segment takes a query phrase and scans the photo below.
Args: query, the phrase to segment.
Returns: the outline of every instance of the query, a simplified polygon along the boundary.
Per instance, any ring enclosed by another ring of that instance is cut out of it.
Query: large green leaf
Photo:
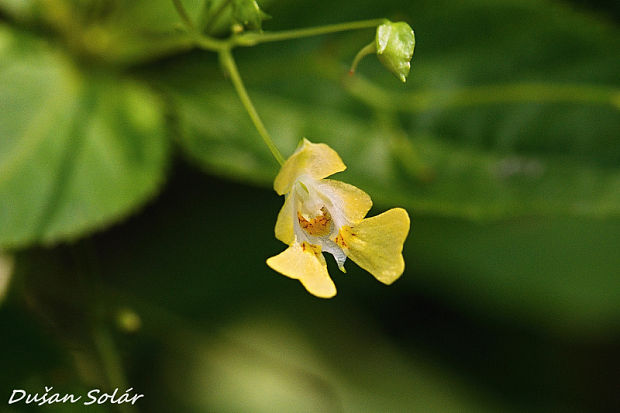
[[[0,3],[0,12],[22,25],[29,27],[43,26],[70,46],[73,53],[90,59],[114,64],[129,65],[146,60],[153,59],[162,54],[172,53],[192,47],[172,0],[119,0],[115,1],[89,0],[8,0]],[[198,22],[205,12],[206,0],[181,0],[191,20]]]
[[[349,165],[347,180],[364,188],[381,204],[398,203],[417,212],[466,217],[501,217],[532,214],[570,214],[590,216],[607,216],[620,214],[620,144],[620,119],[618,107],[620,63],[608,53],[620,47],[618,30],[549,2],[504,2],[473,0],[464,3],[444,2],[419,2],[406,6],[419,41],[407,90],[400,87],[369,57],[359,66],[357,78],[343,80],[347,60],[373,33],[331,36],[327,50],[320,49],[318,40],[266,46],[254,51],[238,51],[239,65],[260,113],[284,155],[290,154],[301,137],[331,144]],[[192,57],[158,69],[157,80],[175,99],[183,132],[182,145],[211,172],[269,184],[277,170],[229,85],[216,72],[215,59]],[[386,10],[396,6],[381,3]],[[279,48],[289,53],[274,53]]]
[[[24,34],[0,27],[0,198],[0,245],[14,247],[36,242],[50,242],[74,237],[107,225],[130,213],[153,194],[162,180],[166,161],[167,145],[161,104],[153,94],[136,82],[97,72],[92,68],[81,71],[58,51]]]
[[[181,354],[173,354],[175,360],[180,360],[171,369],[171,376],[179,377],[171,385],[175,396],[183,400],[191,411],[207,410],[221,413],[247,411],[258,413],[277,412],[416,412],[471,412],[518,411],[507,404],[500,405],[492,397],[441,366],[428,362],[427,355],[419,351],[395,347],[369,325],[365,314],[342,316],[348,311],[320,311],[327,307],[304,308],[291,312],[281,308],[271,312],[258,308],[252,309],[252,316],[227,326],[215,334],[204,335],[193,330],[194,341],[186,342],[173,341],[169,348],[185,348]],[[183,336],[180,328],[173,337]],[[203,391],[207,387],[218,391]]]
[[[458,302],[464,311],[481,314],[485,317],[533,320],[535,324],[555,332],[578,331],[582,334],[609,334],[618,324],[620,313],[618,306],[620,299],[620,278],[618,272],[620,257],[617,252],[620,244],[620,220],[590,220],[575,218],[556,218],[552,219],[524,218],[498,223],[473,223],[458,219],[414,218],[412,234],[405,248],[405,257],[409,270],[394,287],[427,291],[434,295]]]

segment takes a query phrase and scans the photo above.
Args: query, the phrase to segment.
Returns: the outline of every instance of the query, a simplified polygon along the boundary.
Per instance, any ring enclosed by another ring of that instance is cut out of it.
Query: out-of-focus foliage
[[[346,157],[350,168],[347,179],[369,191],[380,204],[404,204],[416,211],[442,215],[484,218],[534,214],[573,214],[591,216],[619,215],[620,209],[620,144],[620,108],[614,103],[620,95],[619,77],[620,61],[608,52],[620,49],[618,30],[573,12],[555,3],[537,2],[475,2],[415,3],[403,6],[422,44],[413,61],[407,91],[399,90],[381,70],[373,70],[365,60],[353,79],[345,79],[347,59],[368,36],[363,33],[329,39],[323,49],[320,42],[301,48],[287,44],[290,54],[271,55],[266,47],[250,52],[240,51],[241,66],[273,137],[286,154],[293,150],[300,136],[327,142]],[[211,67],[208,59],[194,58],[158,71],[162,86],[174,97],[184,132],[182,144],[212,172],[270,183],[276,169],[266,150],[257,142],[252,126],[228,85],[218,83],[214,68],[197,89],[196,80]],[[363,110],[352,101],[351,95],[368,104]]]
[[[64,313],[63,337],[75,339],[82,317],[73,313],[85,301],[82,293],[65,296],[65,286],[79,284],[80,272],[94,265],[104,282],[96,291],[109,302],[108,317],[116,320],[117,310],[130,308],[142,319],[142,327],[131,334],[119,329],[117,336],[128,352],[125,357],[132,384],[148,393],[141,408],[153,412],[168,411],[170,406],[188,411],[284,411],[298,405],[298,411],[313,411],[318,406],[329,411],[466,411],[587,411],[579,406],[609,403],[617,382],[612,379],[606,385],[572,394],[571,387],[588,388],[597,377],[591,369],[603,369],[603,374],[611,374],[620,363],[613,347],[604,347],[618,320],[617,312],[594,314],[601,299],[611,310],[617,285],[610,270],[619,264],[612,243],[619,223],[598,235],[603,225],[590,226],[575,219],[552,222],[525,221],[488,225],[455,220],[419,218],[414,222],[416,234],[405,246],[408,269],[401,280],[390,287],[379,286],[372,276],[353,265],[342,275],[330,261],[340,293],[335,300],[323,301],[308,295],[298,283],[284,280],[264,267],[264,258],[282,246],[271,234],[279,202],[270,192],[203,178],[180,171],[160,202],[134,221],[95,239],[95,243],[19,255],[18,266],[31,291],[30,300],[45,305],[37,310],[49,317],[51,302]],[[72,365],[62,359],[43,371],[48,375]],[[27,322],[18,330],[33,335]],[[20,340],[13,329],[8,339]],[[506,233],[515,241],[501,240]],[[566,271],[576,264],[575,273]]]
[[[26,34],[1,27],[0,36],[4,60],[0,67],[0,136],[0,228],[0,245],[16,246],[38,241],[49,242],[81,235],[84,231],[106,226],[122,217],[152,195],[162,181],[168,145],[165,136],[161,101],[142,85],[105,73],[80,71],[60,52]]]
[[[289,154],[302,135],[331,144],[352,166],[348,179],[372,193],[379,204],[398,203],[421,212],[443,215],[488,218],[538,213],[606,216],[620,212],[620,153],[616,142],[620,129],[617,75],[620,65],[608,52],[620,48],[617,30],[554,3],[538,2],[473,2],[440,5],[421,2],[401,7],[426,42],[415,60],[410,89],[406,92],[385,81],[383,73],[366,63],[366,74],[343,80],[343,63],[367,34],[339,35],[329,40],[329,50],[304,41],[258,48],[250,52],[240,51],[242,71],[247,74],[252,93],[278,145]],[[102,64],[128,63],[154,57],[176,41],[180,51],[189,47],[173,28],[177,18],[169,1],[151,4],[86,2],[42,1],[32,3],[30,14],[10,2],[4,7],[18,17],[18,21],[50,27],[62,37],[58,45],[48,45],[5,24],[2,30],[2,109],[3,144],[0,182],[3,202],[12,208],[2,208],[0,245],[17,245],[71,237],[108,224],[134,209],[154,191],[161,179],[166,147],[161,104],[151,91]],[[180,143],[213,173],[269,184],[276,170],[227,82],[218,72],[216,60],[205,55],[170,60],[166,65],[146,65],[140,72],[171,98],[171,109],[179,123]],[[216,6],[190,1],[189,17],[198,21]],[[153,44],[152,55],[126,51],[143,49],[143,43]],[[299,16],[300,23],[315,23],[321,16]],[[101,63],[92,65],[77,64],[88,58]],[[31,167],[42,155],[46,158],[39,168]],[[370,9],[376,6],[356,2],[356,6]]]
[[[373,59],[364,59],[353,78],[345,75],[356,51],[374,37],[371,29],[233,50],[238,66],[259,112],[284,155],[291,154],[302,136],[330,144],[350,167],[343,178],[370,193],[377,206],[372,215],[394,205],[408,208],[413,228],[405,247],[406,272],[392,287],[383,287],[354,265],[335,277],[340,296],[328,302],[309,297],[302,288],[267,269],[265,259],[283,248],[272,233],[280,201],[270,188],[278,168],[249,120],[214,54],[193,50],[171,0],[0,0],[0,246],[16,257],[9,293],[0,308],[0,393],[6,398],[15,387],[41,392],[46,384],[60,391],[81,393],[106,384],[106,371],[96,349],[102,339],[92,331],[104,324],[119,347],[130,385],[146,395],[138,411],[343,411],[347,412],[618,411],[620,298],[620,77],[620,33],[616,23],[559,1],[507,0],[340,1],[281,0],[258,3],[274,18],[262,23],[265,32],[379,17],[408,22],[416,31],[417,46],[407,85],[401,85]],[[225,9],[215,23],[206,23],[226,1],[183,1],[190,19],[200,32],[223,36],[231,32],[232,12]],[[174,155],[173,176],[163,196],[144,210],[168,176],[166,165]],[[216,178],[205,178],[187,167],[181,154]],[[31,245],[86,237],[73,244],[42,248]],[[50,406],[49,411],[83,411],[83,405]],[[27,405],[3,406],[6,411],[31,411]],[[137,210],[143,211],[121,225],[111,226]],[[89,411],[114,411],[108,405]]]
[[[173,407],[187,411],[242,412],[334,411],[357,412],[400,411],[461,412],[496,411],[500,406],[493,396],[469,384],[461,377],[439,366],[420,349],[405,352],[381,334],[381,328],[372,321],[377,315],[366,314],[354,298],[377,281],[363,271],[352,267],[347,278],[339,277],[348,287],[339,293],[345,300],[330,302],[311,297],[296,283],[280,283],[277,275],[264,270],[264,254],[277,246],[269,231],[272,225],[264,210],[244,202],[248,195],[258,204],[276,208],[278,202],[269,193],[239,186],[227,194],[222,183],[214,182],[210,186],[232,204],[222,211],[198,185],[169,194],[164,202],[181,205],[177,210],[154,209],[137,222],[137,228],[148,226],[152,228],[146,239],[143,231],[114,231],[90,244],[79,245],[77,260],[71,248],[58,248],[53,252],[38,250],[20,257],[22,273],[39,316],[66,319],[73,322],[47,326],[70,342],[73,354],[84,364],[83,343],[84,316],[73,313],[89,299],[78,286],[73,296],[65,296],[62,286],[80,281],[83,271],[94,265],[106,284],[98,290],[98,297],[111,298],[108,318],[115,317],[117,308],[132,308],[144,322],[133,339],[123,328],[116,333],[122,343],[132,343],[128,366],[133,377],[132,385],[145,391],[148,396],[141,405],[141,411],[166,412]],[[43,349],[52,360],[43,369],[44,374],[69,368],[69,361],[52,357],[54,348]],[[227,224],[240,216],[257,232],[248,235],[238,221],[233,227]],[[83,253],[94,246],[101,254],[95,259]],[[194,185],[200,182],[194,175],[178,177]],[[23,334],[36,335],[27,323],[20,330]],[[220,237],[229,230],[239,231],[239,237]],[[219,217],[216,221],[196,219],[206,214]],[[13,331],[9,336],[12,341],[20,339]],[[245,264],[238,263],[237,256],[245,257]],[[23,385],[36,388],[36,381]],[[69,376],[64,386],[76,379]],[[75,392],[85,391],[77,385]]]

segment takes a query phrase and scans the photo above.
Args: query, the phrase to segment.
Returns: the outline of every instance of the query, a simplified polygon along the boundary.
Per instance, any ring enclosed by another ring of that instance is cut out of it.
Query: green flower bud
[[[233,26],[244,28],[251,30],[262,30],[262,22],[272,17],[263,12],[260,8],[256,0],[233,0],[232,5]]]
[[[405,82],[410,70],[410,62],[413,55],[415,44],[415,37],[412,28],[405,22],[389,22],[378,26],[376,33],[376,40],[375,44],[377,57],[384,66],[398,77],[403,82]]]

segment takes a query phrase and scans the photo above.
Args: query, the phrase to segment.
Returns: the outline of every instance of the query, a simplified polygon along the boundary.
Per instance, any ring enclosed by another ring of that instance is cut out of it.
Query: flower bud
[[[410,62],[413,55],[415,44],[415,37],[412,29],[406,22],[388,22],[378,27],[376,33],[376,53],[378,58],[383,65],[394,74],[403,82],[405,82],[410,70]]]
[[[246,28],[250,30],[262,30],[262,22],[272,17],[263,12],[260,8],[256,0],[233,0],[232,5],[233,25],[242,28]]]

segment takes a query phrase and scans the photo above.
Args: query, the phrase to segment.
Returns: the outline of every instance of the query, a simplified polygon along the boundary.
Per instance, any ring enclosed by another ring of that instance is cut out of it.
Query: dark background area
[[[176,137],[163,190],[144,206],[108,228],[70,242],[11,250],[16,263],[9,293],[0,308],[0,411],[116,411],[116,406],[53,405],[40,407],[5,404],[12,389],[25,388],[33,393],[53,384],[55,391],[81,394],[106,382],[108,356],[124,367],[127,385],[144,394],[137,411],[264,412],[413,412],[513,411],[620,412],[620,313],[618,303],[620,220],[617,216],[591,218],[561,213],[550,216],[526,213],[506,218],[485,220],[423,212],[409,207],[413,227],[405,245],[406,273],[393,286],[385,287],[350,262],[344,275],[329,258],[328,267],[339,290],[335,299],[325,301],[308,295],[298,283],[270,271],[264,260],[285,248],[273,235],[273,226],[282,201],[261,179],[272,172],[261,167],[247,172],[225,168],[228,152],[219,148],[238,145],[238,130],[221,128],[222,141],[213,140],[189,149]],[[297,46],[241,51],[239,62],[253,95],[270,94],[285,99],[306,99],[316,105],[332,98],[360,117],[371,117],[369,108],[339,92],[323,93],[331,86],[283,76],[274,80],[261,63],[282,58]],[[196,51],[183,52],[132,67],[128,72],[147,81],[162,94],[191,78],[178,73],[203,73],[202,82],[220,82],[215,59]],[[492,146],[495,129],[489,126],[502,115],[487,107],[475,120],[463,111],[437,128],[456,143],[473,131],[487,133],[489,141],[476,144]],[[616,34],[620,15],[618,1],[569,1],[577,12],[588,11],[610,24]],[[372,216],[399,204],[365,186],[363,162],[348,162],[354,182],[376,199]],[[212,130],[216,121],[201,129],[169,109],[167,133]],[[298,48],[338,54],[358,39],[345,37],[344,43],[307,41]],[[598,142],[582,152],[612,169],[617,151]],[[431,113],[427,118],[400,114],[404,132],[416,137],[416,128],[443,115]],[[372,4],[368,9],[335,11],[336,17],[363,18],[383,5]],[[300,23],[294,21],[274,22],[270,29],[303,26],[320,18],[307,13]],[[267,10],[277,18],[300,12],[285,2]],[[267,124],[275,129],[292,118],[272,114],[265,104]],[[536,105],[508,107],[507,114],[520,114],[546,110]],[[597,106],[584,117],[583,130],[596,126]],[[211,108],[215,115],[237,108],[225,101]],[[549,132],[549,142],[535,136],[530,140],[544,148],[555,136]],[[107,341],[115,342],[116,357],[105,352]],[[204,163],[202,149],[218,154]],[[198,124],[210,111],[192,113]],[[510,67],[504,75],[509,78],[521,70]],[[374,74],[373,62],[360,69]],[[618,112],[600,112],[613,121]],[[398,8],[396,2],[390,2],[388,13]],[[259,155],[247,163],[261,165]],[[619,51],[608,50],[610,62]],[[333,6],[318,4],[316,12]]]

